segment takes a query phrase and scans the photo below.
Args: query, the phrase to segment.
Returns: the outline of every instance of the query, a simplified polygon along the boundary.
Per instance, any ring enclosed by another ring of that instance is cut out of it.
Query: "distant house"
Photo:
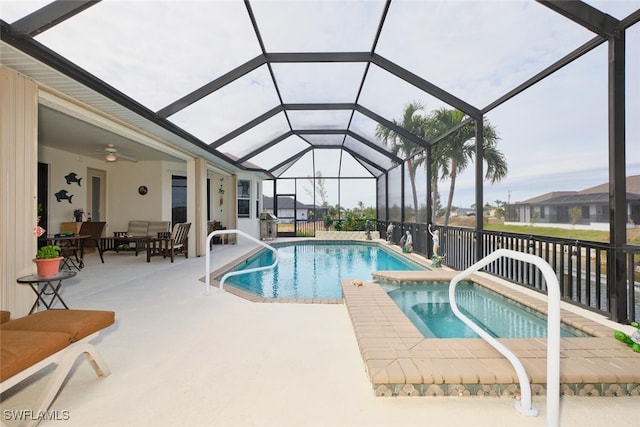
[[[304,204],[296,200],[294,205],[294,197],[279,197],[277,208],[278,212],[274,212],[274,197],[263,196],[263,209],[279,218],[281,222],[292,222],[293,218],[303,221],[311,219],[322,219],[325,212],[326,208],[318,206]]]
[[[574,224],[594,228],[608,229],[609,221],[609,184],[607,183],[579,191],[561,191],[548,193],[508,206],[506,214],[506,221],[514,223],[532,223],[559,226],[570,226]],[[627,222],[633,224],[640,225],[640,175],[627,177],[626,181],[627,199]]]

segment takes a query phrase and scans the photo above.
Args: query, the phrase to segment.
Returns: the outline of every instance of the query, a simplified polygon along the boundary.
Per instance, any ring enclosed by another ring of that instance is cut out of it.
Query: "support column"
[[[207,219],[207,164],[204,159],[196,158],[194,165],[195,169],[194,173],[195,191],[195,215],[193,233],[190,237],[195,240],[195,256],[202,256],[206,254]]]
[[[476,128],[476,145],[475,168],[475,192],[476,214],[476,246],[475,250],[476,256],[476,262],[484,257],[482,241],[483,227],[483,205],[484,207],[483,196],[484,168],[484,132],[483,117],[482,115],[475,120]]]
[[[0,66],[0,144],[0,240],[0,309],[11,311],[12,318],[26,315],[35,300],[35,295],[29,287],[17,284],[16,279],[21,276],[35,273],[35,266],[32,261],[37,250],[37,239],[32,230],[37,224],[37,173],[38,151],[37,134],[38,88],[35,82],[4,66]]]
[[[628,323],[627,306],[627,289],[625,257],[623,249],[626,245],[626,188],[625,125],[625,33],[622,31],[609,38],[609,86],[608,90],[609,96],[609,203],[610,245],[607,273],[608,295],[612,320],[621,323]]]

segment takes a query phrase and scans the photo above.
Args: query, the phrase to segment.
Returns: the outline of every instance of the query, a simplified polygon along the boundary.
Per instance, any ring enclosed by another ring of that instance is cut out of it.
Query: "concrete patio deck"
[[[503,426],[545,426],[545,397],[534,397],[534,403],[540,410],[539,417],[525,417],[514,409],[512,399],[488,397],[376,397],[359,350],[352,322],[344,304],[260,304],[214,290],[206,297],[201,279],[204,274],[204,258],[177,258],[175,264],[157,257],[147,264],[144,256],[135,257],[132,253],[106,253],[103,265],[95,253],[86,257],[84,270],[63,285],[62,296],[71,308],[115,310],[117,324],[103,333],[94,343],[113,373],[107,378],[98,380],[85,360],[79,360],[52,407],[52,411],[69,411],[66,421],[42,421],[41,426],[289,426]],[[561,426],[634,426],[640,414],[640,399],[636,397],[596,397],[564,396],[561,400]],[[6,426],[18,425],[7,411],[27,409],[47,378],[46,372],[3,394],[0,406]],[[212,262],[214,270],[254,248],[240,241],[237,245],[215,246]]]

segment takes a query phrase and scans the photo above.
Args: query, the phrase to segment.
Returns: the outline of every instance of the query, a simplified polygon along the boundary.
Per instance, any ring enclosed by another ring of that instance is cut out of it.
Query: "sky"
[[[154,111],[156,111],[261,53],[243,2],[203,0],[195,1],[140,1],[106,0],[41,34],[36,39]],[[479,109],[485,106],[592,38],[594,34],[534,1],[515,0],[483,1],[393,0],[375,52]],[[485,117],[501,137],[498,146],[507,158],[509,171],[505,181],[484,187],[484,201],[522,201],[550,191],[584,189],[608,181],[607,138],[607,52],[606,43],[489,113]],[[357,93],[366,66],[362,63],[273,64],[270,71],[265,65],[168,118],[209,144],[278,104],[280,95],[284,103],[313,102],[356,102],[384,117],[399,119],[407,103],[419,100],[427,113],[446,104],[372,64],[361,92]],[[251,3],[267,52],[370,51],[383,8],[383,1],[292,0],[288,1],[255,1]],[[640,51],[640,23],[627,31],[627,131],[626,175],[640,175]],[[242,157],[289,128],[282,112],[218,149]],[[351,115],[343,111],[292,112],[288,117],[295,128],[346,128]],[[367,171],[350,159],[340,160],[337,149],[315,153],[322,175],[365,176]],[[341,189],[342,206],[352,207],[359,201],[375,205],[375,183],[354,179]],[[307,144],[295,136],[250,160],[269,169]],[[456,181],[454,206],[467,207],[474,203],[473,164]],[[3,20],[10,22],[48,2],[1,0],[0,9]],[[637,0],[587,2],[621,20],[639,7]],[[369,139],[374,138],[375,122],[357,112],[350,127]],[[311,175],[313,170],[310,154],[285,175]],[[449,181],[440,182],[441,200],[446,200]],[[335,144],[335,136],[315,136],[324,143]],[[372,150],[366,154],[374,161],[385,161]],[[299,189],[300,200],[310,202],[304,190]],[[281,91],[276,93],[270,72],[274,75]]]

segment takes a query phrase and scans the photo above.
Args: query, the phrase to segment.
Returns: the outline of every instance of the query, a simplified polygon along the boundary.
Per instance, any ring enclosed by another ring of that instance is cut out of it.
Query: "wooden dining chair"
[[[90,222],[83,222],[81,226],[78,235],[87,235],[91,237],[85,239],[84,244],[84,249],[91,249],[95,248],[98,252],[102,263],[104,263],[103,254],[103,249],[101,246],[101,238],[105,228],[106,222]]]

